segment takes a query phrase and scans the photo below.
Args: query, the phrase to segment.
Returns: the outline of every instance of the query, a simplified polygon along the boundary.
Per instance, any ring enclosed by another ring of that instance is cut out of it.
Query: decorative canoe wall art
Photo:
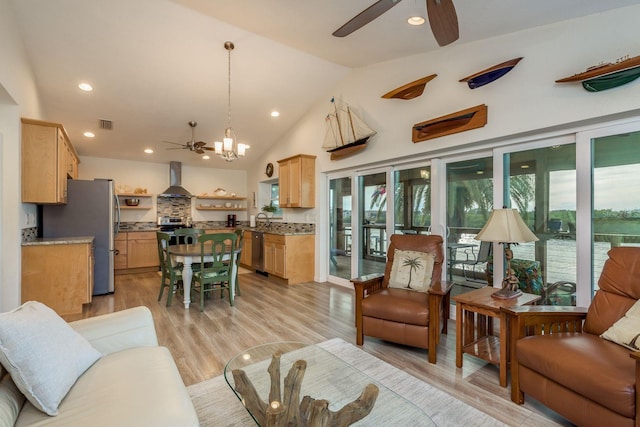
[[[572,76],[556,80],[556,83],[568,83],[581,82],[584,89],[591,92],[598,92],[618,87],[636,80],[640,75],[640,56],[630,58],[627,56],[617,60],[615,63],[600,64],[596,66],[590,67],[584,72],[576,74]]]
[[[486,125],[488,108],[485,104],[482,104],[431,120],[415,124],[412,129],[412,141],[415,143],[473,129],[482,127]]]
[[[514,68],[523,58],[519,57],[493,66],[484,70],[461,79],[459,82],[466,82],[471,90],[490,83],[502,77]]]
[[[436,77],[437,77],[437,74],[432,74],[397,88],[389,92],[382,96],[382,98],[389,99],[397,99],[408,100],[413,99],[419,96],[423,93],[426,84]]]

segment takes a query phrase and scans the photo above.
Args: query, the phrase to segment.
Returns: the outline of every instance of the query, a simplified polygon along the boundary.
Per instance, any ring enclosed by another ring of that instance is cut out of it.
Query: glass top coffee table
[[[300,390],[300,399],[307,395],[315,399],[326,399],[329,403],[329,411],[338,411],[345,405],[357,399],[368,384],[374,384],[379,390],[374,406],[369,414],[352,425],[357,426],[386,426],[390,425],[435,426],[429,416],[416,406],[401,396],[377,382],[355,367],[349,364],[321,347],[298,342],[276,342],[253,347],[235,356],[226,365],[224,371],[225,380],[243,404],[256,423],[260,425],[259,420],[264,419],[264,415],[252,413],[244,398],[236,389],[233,371],[239,368],[245,372],[248,379],[254,386],[258,397],[267,404],[271,383],[271,377],[268,371],[274,353],[280,352],[280,375],[281,393],[284,394],[284,380],[293,364],[300,359],[306,361],[306,367]]]

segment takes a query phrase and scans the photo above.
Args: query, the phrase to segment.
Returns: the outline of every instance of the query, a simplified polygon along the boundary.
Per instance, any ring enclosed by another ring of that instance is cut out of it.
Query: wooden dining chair
[[[235,229],[234,232],[237,237],[236,245],[235,262],[235,290],[237,296],[241,296],[241,293],[239,285],[239,276],[240,260],[243,248],[244,240],[244,229]]]
[[[205,234],[199,237],[199,241],[201,246],[201,255],[203,259],[207,256],[208,260],[203,266],[201,270],[193,273],[193,290],[200,293],[200,311],[203,311],[205,294],[209,293],[220,289],[222,297],[224,289],[228,290],[230,305],[234,306],[234,296],[230,286],[231,281],[233,277],[233,265],[235,262],[235,253],[237,237],[235,233],[215,233],[213,234]]]
[[[163,295],[164,289],[168,288],[167,302],[166,305],[170,306],[174,292],[176,292],[181,282],[182,284],[182,272],[179,265],[175,265],[168,251],[168,248],[171,236],[165,233],[157,232],[158,252],[161,270],[161,281],[158,301],[160,301]]]
[[[198,238],[206,233],[204,229],[194,228],[180,228],[173,231],[178,243],[191,244],[199,244]],[[192,265],[192,270],[197,271],[201,269],[201,263],[194,262]]]

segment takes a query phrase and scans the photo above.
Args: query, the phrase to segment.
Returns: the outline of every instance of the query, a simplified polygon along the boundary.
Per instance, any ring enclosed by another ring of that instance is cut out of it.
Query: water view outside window
[[[396,171],[394,172],[395,190],[395,233],[428,233],[431,223],[431,194],[430,175],[431,171],[429,166]]]
[[[616,246],[640,246],[640,131],[626,134],[597,138],[592,141],[593,153],[593,201],[592,224],[593,256],[593,276],[594,290],[597,289],[597,283],[609,249]]]
[[[329,274],[338,277],[346,279],[351,279],[351,253],[352,245],[351,222],[352,197],[351,196],[351,177],[335,179],[330,180],[329,187],[329,209],[330,233],[329,240],[330,244],[329,263]]]
[[[523,219],[538,238],[537,242],[526,243],[512,246],[514,257],[512,264],[525,292],[543,295],[543,304],[562,305],[575,305],[575,296],[577,264],[576,235],[576,167],[575,144],[562,145],[505,154],[505,196],[509,201],[510,207],[517,209]]]

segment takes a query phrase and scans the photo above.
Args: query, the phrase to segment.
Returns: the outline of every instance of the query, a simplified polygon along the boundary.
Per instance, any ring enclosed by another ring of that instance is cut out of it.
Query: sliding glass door
[[[539,294],[543,297],[542,304],[559,305],[576,305],[577,252],[576,241],[576,143],[560,145],[552,143],[545,147],[522,151],[512,152],[504,154],[504,199],[507,206],[517,209],[523,220],[540,240],[511,246],[515,257],[511,265],[520,279],[525,292]]]
[[[592,219],[592,237],[593,289],[597,290],[597,283],[609,249],[618,246],[640,246],[640,131],[596,138],[592,139],[593,164],[592,177],[593,182]]]
[[[362,175],[358,177],[358,220],[360,243],[358,253],[358,275],[377,273],[383,273],[386,264],[387,236],[387,215],[393,215],[393,210],[388,211],[394,207],[392,203],[389,207],[387,189],[387,175],[385,171]]]
[[[329,275],[338,277],[349,280],[352,276],[351,269],[352,237],[352,198],[351,194],[352,181],[351,176],[329,180],[329,247],[330,251],[329,256]]]

